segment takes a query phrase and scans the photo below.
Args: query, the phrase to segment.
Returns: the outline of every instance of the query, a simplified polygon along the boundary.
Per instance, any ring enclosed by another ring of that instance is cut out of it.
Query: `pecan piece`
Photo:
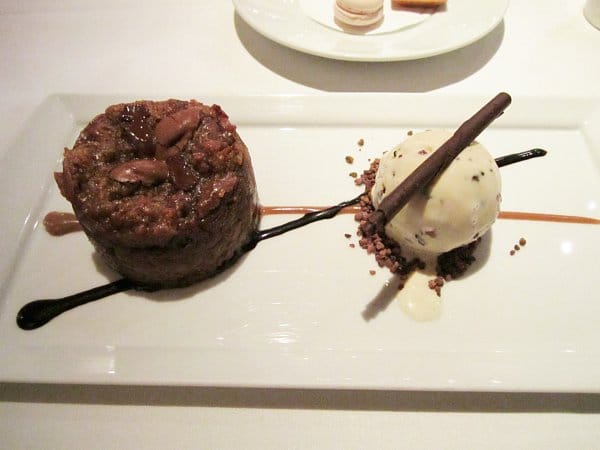
[[[140,182],[145,186],[149,186],[158,184],[166,180],[169,172],[167,164],[163,161],[154,159],[134,159],[118,165],[111,170],[110,177],[118,182],[127,183],[133,183]]]
[[[194,106],[178,111],[164,118],[156,125],[155,134],[158,143],[164,146],[169,147],[183,135],[188,132],[192,132],[199,126],[202,108]]]
[[[154,157],[161,160],[166,160],[170,157],[176,155],[180,153],[184,150],[186,145],[189,141],[194,132],[189,131],[184,133],[182,137],[170,147],[166,147],[162,145],[157,145]]]

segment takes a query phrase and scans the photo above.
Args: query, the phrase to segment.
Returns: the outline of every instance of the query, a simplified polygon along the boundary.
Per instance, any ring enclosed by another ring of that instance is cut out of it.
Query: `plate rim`
[[[270,40],[283,46],[303,53],[328,59],[353,62],[394,62],[415,60],[433,57],[454,51],[467,46],[483,38],[495,29],[503,20],[511,0],[496,0],[499,11],[498,15],[477,33],[455,44],[433,48],[419,52],[401,52],[394,55],[367,55],[356,53],[341,53],[324,51],[317,48],[304,46],[276,33],[271,32],[268,27],[261,26],[246,9],[245,4],[253,0],[233,0],[235,11],[253,30]],[[324,33],[344,36],[344,33],[334,30],[328,30]],[[365,36],[369,38],[382,38],[382,36]],[[388,36],[404,32],[401,30],[396,33],[389,33]]]
[[[0,370],[0,380],[16,382],[20,381],[31,382],[60,382],[108,384],[113,383],[188,385],[205,385],[240,386],[235,382],[219,380],[197,382],[182,375],[177,381],[166,383],[156,376],[144,379],[136,378],[135,374],[123,374],[121,379],[107,377],[106,374],[88,373],[71,374],[70,378],[57,373],[49,377],[34,373],[17,375],[15,371],[11,374],[4,370]],[[75,94],[53,94],[40,104],[39,108],[47,108],[48,104],[59,104],[65,112],[70,113],[70,117],[76,124],[83,120],[88,120],[88,117],[81,117],[82,112],[85,108],[77,110],[72,103],[93,97],[97,97],[96,101],[112,101],[118,98],[126,101],[133,97],[143,98],[145,96],[136,96],[112,94],[100,95]],[[216,100],[237,99],[242,98],[252,104],[257,98],[269,98],[275,102],[285,103],[290,99],[300,99],[300,101],[314,101],[322,103],[324,98],[334,97],[338,98],[337,105],[343,99],[355,98],[356,94],[340,93],[286,95],[215,95],[205,97]],[[586,97],[569,99],[581,102],[581,110],[599,111],[600,99]],[[469,99],[469,102],[478,102],[484,96],[474,95],[445,94],[433,96],[436,103],[441,99]],[[316,383],[307,387],[374,389],[381,389],[376,387],[350,383],[331,386],[326,383],[322,384]],[[571,390],[560,389],[561,392],[600,392],[600,386],[589,382],[585,387],[578,387]],[[432,389],[425,384],[404,385],[392,386],[391,390]],[[477,390],[482,389],[504,391],[503,386],[497,386],[484,383],[480,383],[470,386]],[[389,95],[381,93],[365,93],[358,96],[368,99],[374,97],[378,101],[389,100]],[[276,386],[271,383],[263,384],[251,381],[247,386],[276,387],[306,387],[293,383]],[[4,343],[0,343],[0,354],[3,358],[14,357]],[[398,93],[396,98],[418,98],[426,102],[430,101],[421,95],[415,94],[404,94]],[[510,390],[532,390],[528,386],[512,384]],[[444,389],[464,389],[464,385],[459,384],[454,386],[445,385]],[[561,355],[566,359],[574,358],[578,362],[577,355]],[[109,352],[99,343],[97,351]],[[547,362],[549,370],[555,363],[551,358]],[[565,97],[550,97],[548,101],[556,101]],[[286,356],[279,355],[281,361],[287,361]],[[347,362],[351,362],[350,355],[342,355],[347,357]],[[125,354],[130,349],[124,348]],[[535,97],[528,100],[535,101]],[[44,352],[43,347],[38,350]],[[52,353],[48,357],[52,360]]]

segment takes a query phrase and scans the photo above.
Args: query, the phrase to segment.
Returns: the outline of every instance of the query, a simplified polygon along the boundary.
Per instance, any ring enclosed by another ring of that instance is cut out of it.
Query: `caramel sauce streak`
[[[600,224],[600,220],[590,217],[566,215],[514,211],[500,211],[498,219],[515,220],[520,220],[539,221],[563,223],[588,224]],[[312,206],[261,206],[261,215],[294,214],[303,214],[315,212],[325,209],[324,207]],[[360,205],[353,205],[341,209],[338,214],[355,214],[361,211]]]
[[[501,219],[518,220],[539,221],[552,222],[586,224],[600,224],[600,220],[595,218],[579,216],[564,215],[540,213],[523,212],[515,211],[501,211],[498,217]]]

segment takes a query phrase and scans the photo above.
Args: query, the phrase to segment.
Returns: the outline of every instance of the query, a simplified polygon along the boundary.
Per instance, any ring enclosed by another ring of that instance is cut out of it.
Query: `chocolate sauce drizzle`
[[[314,222],[335,217],[341,210],[347,207],[358,203],[362,194],[350,200],[342,202],[334,206],[318,211],[310,212],[297,219],[291,221],[262,231],[258,231],[252,240],[244,247],[244,251],[250,251],[261,241],[280,235],[293,230],[307,225]]]
[[[17,325],[24,330],[30,330],[38,328],[42,326],[57,316],[73,308],[111,295],[117,293],[125,291],[135,287],[133,283],[126,279],[121,279],[114,282],[72,295],[58,299],[43,299],[30,302],[20,309],[17,315]]]
[[[128,279],[121,279],[114,282],[62,298],[36,300],[26,304],[18,311],[16,321],[18,326],[25,330],[32,330],[40,327],[59,315],[78,306],[118,293],[133,289],[144,289]],[[274,227],[258,231],[249,242],[242,248],[243,252],[248,252],[255,248],[259,242],[277,236],[318,221],[333,218],[345,208],[357,204],[364,192],[356,197],[328,208],[307,213],[299,218]],[[496,159],[497,165],[501,167],[545,155],[547,151],[540,149],[533,149],[522,152],[504,156]]]

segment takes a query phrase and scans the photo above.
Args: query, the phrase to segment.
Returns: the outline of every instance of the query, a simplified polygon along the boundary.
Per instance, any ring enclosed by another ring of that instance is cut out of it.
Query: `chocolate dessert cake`
[[[218,105],[208,106],[196,101],[170,100],[164,101],[141,101],[110,106],[83,129],[72,149],[64,149],[63,172],[54,175],[63,196],[70,201],[78,220],[92,243],[108,265],[141,288],[148,289],[185,286],[212,276],[237,258],[256,232],[259,219],[257,192],[249,153],[227,116]]]

